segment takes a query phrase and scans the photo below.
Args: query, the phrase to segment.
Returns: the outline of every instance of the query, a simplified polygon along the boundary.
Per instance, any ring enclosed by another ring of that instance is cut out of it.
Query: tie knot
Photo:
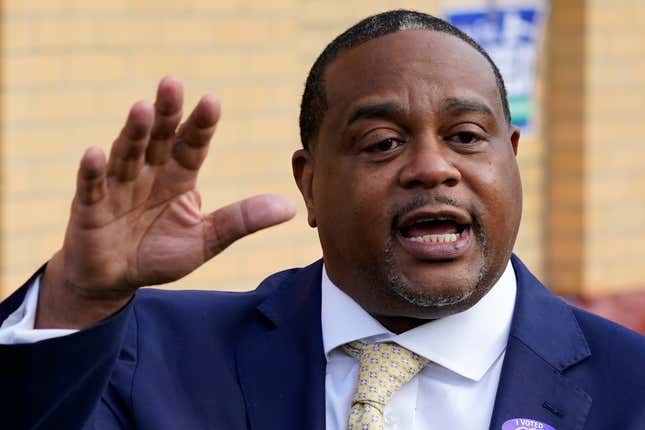
[[[342,346],[346,352],[359,360],[359,373],[357,390],[351,402],[368,403],[377,408],[382,413],[383,408],[391,398],[394,393],[413,378],[429,361],[403,347],[391,342],[369,344],[359,341],[355,341]]]

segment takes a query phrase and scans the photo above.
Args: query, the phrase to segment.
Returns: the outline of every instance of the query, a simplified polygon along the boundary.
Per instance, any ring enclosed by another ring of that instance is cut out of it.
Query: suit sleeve
[[[80,429],[85,427],[90,416],[100,406],[101,398],[106,388],[117,359],[130,312],[131,303],[109,319],[89,329],[65,336],[29,344],[0,345],[0,414],[5,428],[18,429]],[[20,290],[0,304],[0,318],[4,319],[16,309],[23,300],[32,277]]]

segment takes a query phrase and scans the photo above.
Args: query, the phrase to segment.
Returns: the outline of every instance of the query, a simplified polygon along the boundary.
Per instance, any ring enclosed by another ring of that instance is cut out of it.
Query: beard
[[[383,260],[384,264],[383,277],[385,288],[409,303],[422,308],[440,308],[455,305],[468,299],[479,289],[488,277],[488,249],[486,237],[476,211],[459,204],[453,198],[439,196],[431,199],[425,198],[418,198],[403,207],[396,209],[392,215],[392,225],[391,234],[385,246]],[[482,248],[482,257],[477,276],[466,288],[460,288],[456,294],[441,294],[430,292],[437,289],[428,288],[424,285],[417,285],[405,277],[395,256],[394,249],[397,240],[396,235],[398,233],[395,227],[398,223],[398,219],[407,213],[431,202],[439,202],[469,211],[472,220],[471,229]]]

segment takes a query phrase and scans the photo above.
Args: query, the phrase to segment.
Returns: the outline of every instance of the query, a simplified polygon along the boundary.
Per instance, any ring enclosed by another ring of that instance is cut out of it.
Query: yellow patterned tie
[[[395,392],[408,382],[427,364],[428,360],[392,342],[368,344],[360,341],[355,341],[342,346],[346,352],[359,360],[359,374],[356,392],[353,397],[346,430],[383,430],[383,410]]]

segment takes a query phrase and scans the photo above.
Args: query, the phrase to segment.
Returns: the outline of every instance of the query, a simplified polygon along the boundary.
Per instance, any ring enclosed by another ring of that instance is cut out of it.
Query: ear
[[[511,136],[510,138],[514,154],[515,154],[516,157],[518,154],[518,149],[520,138],[520,132],[519,128],[515,126],[511,126]]]
[[[295,151],[292,157],[292,169],[294,178],[305,202],[308,216],[308,222],[311,227],[316,227],[317,225],[315,216],[313,188],[314,170],[314,160],[310,152],[305,149],[300,149]]]

